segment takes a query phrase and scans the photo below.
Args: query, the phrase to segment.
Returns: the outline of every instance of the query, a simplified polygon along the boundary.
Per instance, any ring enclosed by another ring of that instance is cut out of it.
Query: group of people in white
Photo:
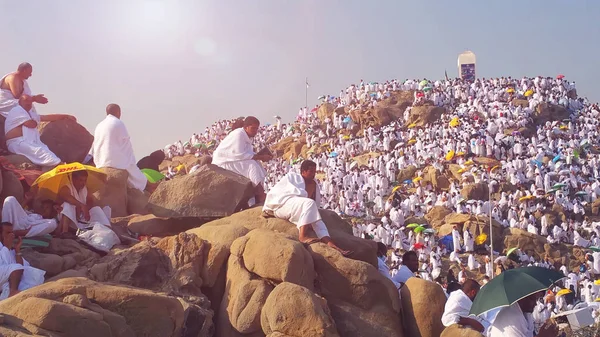
[[[47,199],[37,203],[31,202],[37,197],[32,190],[26,192],[21,203],[13,196],[9,196],[3,201],[0,246],[0,300],[13,295],[20,291],[42,283],[44,279],[44,272],[30,266],[22,257],[20,250],[22,239],[36,237],[48,234],[65,237],[72,237],[75,229],[88,229],[98,225],[110,228],[111,207],[99,208],[88,193],[87,186],[88,173],[84,171],[69,173],[68,183],[59,190],[55,199]],[[47,115],[38,115],[34,104],[46,104],[49,100],[42,94],[33,94],[27,82],[34,72],[30,63],[21,63],[18,68],[0,79],[0,113],[4,118],[6,145],[10,153],[23,155],[32,163],[47,171],[64,162],[41,141],[38,126],[41,122],[50,122],[62,120],[77,121],[74,116],[61,114]],[[98,168],[110,168],[128,171],[128,187],[144,191],[148,184],[146,177],[137,167],[129,135],[124,124],[120,119],[122,109],[116,104],[109,104],[106,109],[106,118],[97,125],[94,135],[94,142],[85,163],[92,163]]]

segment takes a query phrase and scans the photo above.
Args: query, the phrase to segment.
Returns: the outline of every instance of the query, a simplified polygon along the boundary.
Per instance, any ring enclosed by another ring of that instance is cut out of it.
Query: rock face
[[[414,165],[410,165],[405,168],[399,171],[397,175],[397,181],[399,182],[403,182],[406,180],[412,179],[414,176],[417,169]]]
[[[102,189],[94,193],[94,197],[98,200],[98,205],[102,207],[107,206],[111,206],[111,217],[122,217],[128,215],[127,207],[128,203],[128,191],[127,182],[129,175],[126,170],[122,170],[110,168],[102,168],[101,170],[107,174],[107,181]]]
[[[143,235],[158,236],[173,235],[195,227],[199,227],[202,223],[196,218],[169,218],[157,217],[151,214],[148,215],[138,216],[129,220],[127,227],[131,232]]]
[[[60,120],[47,123],[42,123],[39,128],[41,141],[48,146],[50,150],[56,154],[61,160],[68,163],[75,162],[82,162],[88,154],[93,142],[94,137],[82,126],[75,121],[67,120]]]
[[[415,124],[420,127],[430,124],[438,120],[445,111],[444,107],[439,107],[431,105],[423,105],[421,106],[413,106],[411,109],[408,121],[406,123],[407,126],[411,124]]]
[[[179,177],[161,183],[150,197],[148,206],[152,214],[162,217],[221,217],[231,215],[253,196],[253,187],[249,179],[211,164],[203,166],[192,174]]]
[[[401,290],[401,294],[404,322],[408,336],[415,337],[438,337],[444,329],[441,320],[444,310],[446,298],[441,287],[435,283],[412,277],[406,283]]]
[[[448,178],[441,172],[432,166],[426,166],[423,170],[423,172],[421,184],[424,186],[429,183],[437,190],[448,190],[450,186],[450,182]]]
[[[403,116],[404,112],[413,102],[413,91],[397,91],[391,93],[390,97],[384,99],[378,102],[377,106],[373,109],[354,110],[349,112],[353,121],[358,124],[364,129],[370,126],[379,127],[388,124],[392,121]]]
[[[50,242],[49,246],[39,251],[28,249],[23,249],[23,257],[34,267],[46,271],[46,277],[51,277],[63,272],[79,266],[91,266],[100,258],[99,255],[82,246],[74,240],[66,239],[53,238]]]
[[[461,191],[461,195],[464,199],[469,200],[479,200],[484,201],[489,199],[489,189],[487,184],[483,183],[477,183],[475,184],[469,184],[464,186]]]
[[[5,200],[6,196],[14,196],[19,202],[23,202],[24,191],[23,186],[18,178],[13,172],[3,169],[1,171],[1,176],[2,178],[0,183],[1,191],[0,196],[1,200]]]
[[[318,297],[314,293],[303,287],[292,283],[284,282],[276,286],[268,297],[262,309],[261,316],[261,324],[263,332],[268,336],[282,336],[331,337],[339,337],[338,333],[325,299]]]
[[[562,106],[545,103],[540,103],[537,107],[532,117],[536,125],[541,125],[549,121],[561,121],[565,119],[569,118],[569,111]]]
[[[318,108],[317,113],[318,118],[322,121],[332,116],[335,110],[335,106],[333,104],[329,103],[324,103]]]
[[[475,330],[455,324],[445,328],[440,337],[484,337],[482,334]]]
[[[0,302],[0,311],[4,316],[3,330],[10,331],[2,336],[10,336],[13,331],[15,336],[37,336],[41,335],[61,337],[79,337],[83,335],[93,337],[117,336],[122,337],[149,336],[168,336],[177,337],[181,336],[206,337],[213,335],[212,316],[211,312],[197,306],[187,303],[181,299],[157,294],[144,290],[98,283],[85,278],[67,278],[32,288],[4,301]]]
[[[144,215],[149,213],[148,209],[148,205],[149,195],[137,189],[127,187],[127,214],[137,214]]]

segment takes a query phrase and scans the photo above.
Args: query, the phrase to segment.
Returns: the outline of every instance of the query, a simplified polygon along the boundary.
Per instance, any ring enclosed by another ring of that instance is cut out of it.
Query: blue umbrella
[[[552,160],[553,163],[555,163],[561,159],[560,153],[559,155],[556,155]]]
[[[338,153],[334,151],[335,152],[331,152],[329,155],[330,157],[334,158],[338,156]]]
[[[349,123],[352,122],[352,118],[351,117],[348,117],[344,118],[343,122],[345,123]]]
[[[408,184],[412,183],[412,180],[410,179],[406,179],[408,180],[403,181],[403,183]]]
[[[539,167],[537,168],[541,168],[542,166],[542,162],[541,162],[537,160],[532,160],[531,162],[536,165]]]
[[[376,93],[371,93],[370,96],[372,97],[374,97],[378,94]]]

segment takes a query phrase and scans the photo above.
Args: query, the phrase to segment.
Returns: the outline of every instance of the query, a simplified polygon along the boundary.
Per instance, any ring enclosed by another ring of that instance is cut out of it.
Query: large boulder
[[[405,125],[414,124],[419,127],[425,126],[425,125],[433,123],[439,120],[441,116],[445,111],[445,108],[431,105],[422,105],[420,106],[413,106],[410,111],[409,118]]]
[[[450,187],[450,182],[448,178],[439,170],[432,166],[427,166],[423,168],[422,175],[423,180],[420,183],[424,186],[430,183],[434,189],[438,191],[441,190],[448,190]]]
[[[483,183],[476,183],[474,184],[468,184],[464,186],[461,190],[461,195],[464,199],[469,200],[489,200],[489,188],[487,184]]]
[[[224,217],[233,214],[253,196],[253,187],[251,181],[247,178],[228,170],[210,164],[201,167],[193,173],[170,180],[161,183],[149,198],[149,208],[154,215],[164,217]]]
[[[261,316],[261,325],[263,331],[268,337],[275,333],[292,336],[315,337],[338,337],[339,335],[336,329],[336,325],[331,316],[330,311],[325,300],[317,296],[309,290],[301,286],[292,283],[284,282],[276,286],[268,297],[262,309]]]
[[[54,282],[50,282],[20,293],[15,296],[0,302],[0,311],[4,316],[3,330],[15,332],[14,336],[40,335],[62,337],[79,337],[83,335],[91,337],[104,337],[108,336],[131,337],[137,336],[206,337],[213,336],[212,311],[190,304],[179,298],[156,294],[149,291],[120,286],[102,284],[85,278],[66,278]]]
[[[0,198],[3,202],[7,196],[14,196],[19,202],[23,202],[24,192],[24,188],[16,174],[8,170],[2,169],[1,172],[1,177],[2,177],[0,185],[1,190],[0,194]]]
[[[412,180],[417,170],[416,166],[410,165],[400,170],[399,171],[397,175],[396,180],[401,183],[406,180]]]
[[[68,163],[75,162],[83,162],[87,155],[93,143],[94,137],[82,126],[76,122],[71,120],[60,120],[41,124],[39,128],[41,141],[54,153],[63,161]]]
[[[350,115],[353,121],[365,129],[370,126],[376,127],[380,127],[388,124],[392,121],[402,117],[405,111],[413,102],[413,91],[397,91],[391,93],[390,96],[379,101],[376,107],[372,109],[358,109],[350,111]]]
[[[433,224],[434,222],[439,224],[443,221],[446,216],[452,213],[452,212],[453,211],[446,207],[442,206],[433,206],[427,213],[424,217],[429,223]]]
[[[107,175],[106,182],[100,190],[93,194],[97,201],[97,205],[103,207],[108,205],[111,209],[111,217],[122,217],[128,215],[127,204],[128,206],[128,186],[127,182],[130,174],[125,170],[110,168],[100,168]]]
[[[484,337],[482,334],[475,330],[468,328],[470,327],[463,326],[456,324],[455,324],[445,328],[440,337]]]
[[[322,122],[326,120],[324,119],[330,118],[333,114],[335,110],[335,106],[333,104],[329,103],[322,103],[317,110],[317,116]]]
[[[505,228],[504,245],[506,249],[517,247],[527,253],[534,256],[537,260],[546,257],[546,252],[545,245],[547,245],[547,241],[545,237],[538,235],[516,228]]]
[[[163,236],[177,234],[192,228],[198,227],[202,224],[198,218],[173,218],[157,217],[151,214],[134,217],[128,222],[127,227],[131,232],[144,235],[157,236]]]
[[[76,241],[68,239],[53,238],[50,242],[49,246],[44,248],[39,251],[31,249],[23,249],[23,257],[34,267],[46,271],[46,277],[52,277],[75,267],[91,267],[100,257],[98,254],[84,247]]]
[[[570,117],[569,111],[562,106],[543,102],[538,104],[536,108],[532,117],[535,124],[540,125],[544,124],[548,121],[561,121]]]
[[[133,188],[127,188],[127,214],[137,214],[144,215],[149,213],[148,206],[149,194],[140,190]]]
[[[151,290],[164,292],[185,298],[190,302],[209,309],[210,304],[201,291],[203,283],[201,276],[206,254],[207,243],[193,234],[181,233],[179,235],[158,239],[143,241],[130,248],[113,252],[100,260],[90,269],[90,277],[96,281],[117,283]]]
[[[401,289],[401,296],[403,312],[403,319],[407,334],[411,337],[439,337],[444,329],[441,319],[445,308],[446,297],[443,290],[438,284],[418,278],[412,276]]]

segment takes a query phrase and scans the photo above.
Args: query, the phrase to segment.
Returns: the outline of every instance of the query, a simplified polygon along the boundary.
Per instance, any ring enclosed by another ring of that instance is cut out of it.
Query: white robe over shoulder
[[[0,89],[0,114],[6,118],[11,109],[18,105],[19,97],[15,98],[10,90],[6,89]],[[29,85],[25,79],[23,82],[23,91],[22,95],[27,95],[31,96],[32,94]],[[0,79],[0,84],[4,82],[7,76],[8,76],[14,73],[9,73]],[[35,107],[31,110],[35,112]]]
[[[33,213],[29,213],[24,210],[16,198],[12,196],[8,196],[4,201],[2,211],[2,222],[8,222],[13,224],[13,230],[29,230],[25,237],[34,237],[52,233],[57,228],[57,223],[55,219],[44,219],[41,215]]]
[[[275,217],[287,220],[293,223],[299,228],[306,225],[311,225],[318,238],[329,236],[328,230],[322,220],[319,212],[320,198],[320,193],[318,183],[315,192],[315,200],[309,198],[305,186],[304,178],[298,173],[291,171],[286,174],[267,194],[263,210],[273,212]]]
[[[534,327],[534,321],[531,313],[524,314],[519,306],[517,302],[509,306],[502,308],[498,313],[489,330],[488,337],[533,337]]]
[[[24,265],[17,263],[14,250],[9,250],[0,243],[0,300],[6,299],[8,297],[10,290],[8,281],[11,273],[18,270],[23,270],[23,275],[19,284],[18,289],[19,291],[23,291],[41,284],[44,282],[45,271],[32,267],[24,258],[23,261]]]
[[[125,125],[121,120],[112,115],[107,115],[105,119],[97,125],[94,134],[94,141],[91,151],[96,167],[101,168],[108,167],[123,170],[127,170],[129,174],[128,181],[128,186],[142,191],[146,188],[148,182],[146,177],[137,166],[129,134]]]
[[[33,108],[29,112],[19,105],[15,105],[9,112],[5,122],[5,134],[18,127],[22,128],[22,136],[10,139],[6,141],[7,147],[11,153],[23,155],[36,165],[53,167],[61,163],[61,160],[41,141],[39,132],[37,128],[31,128],[21,125],[30,120],[40,123],[40,117]]]
[[[97,206],[90,208],[90,218],[89,223],[80,215],[77,214],[76,206],[64,201],[62,205],[63,209],[60,216],[65,216],[71,220],[79,229],[84,229],[92,227],[95,223],[110,227],[111,227],[110,221],[111,213],[110,207],[108,206],[101,208]],[[79,191],[70,183],[67,186],[70,191],[72,196],[80,202],[85,204],[87,201],[87,196],[88,192],[86,187]]]
[[[477,320],[485,326],[485,322],[481,319],[475,316],[468,315],[472,305],[471,299],[460,289],[451,293],[448,298],[445,305],[444,312],[441,319],[444,326],[448,327],[449,326],[458,323],[461,317],[468,317]]]
[[[258,161],[252,159],[255,154],[252,144],[252,141],[243,128],[239,128],[230,132],[221,142],[213,153],[212,162],[213,164],[246,177],[251,180],[255,187],[263,183],[266,176],[266,171]]]

